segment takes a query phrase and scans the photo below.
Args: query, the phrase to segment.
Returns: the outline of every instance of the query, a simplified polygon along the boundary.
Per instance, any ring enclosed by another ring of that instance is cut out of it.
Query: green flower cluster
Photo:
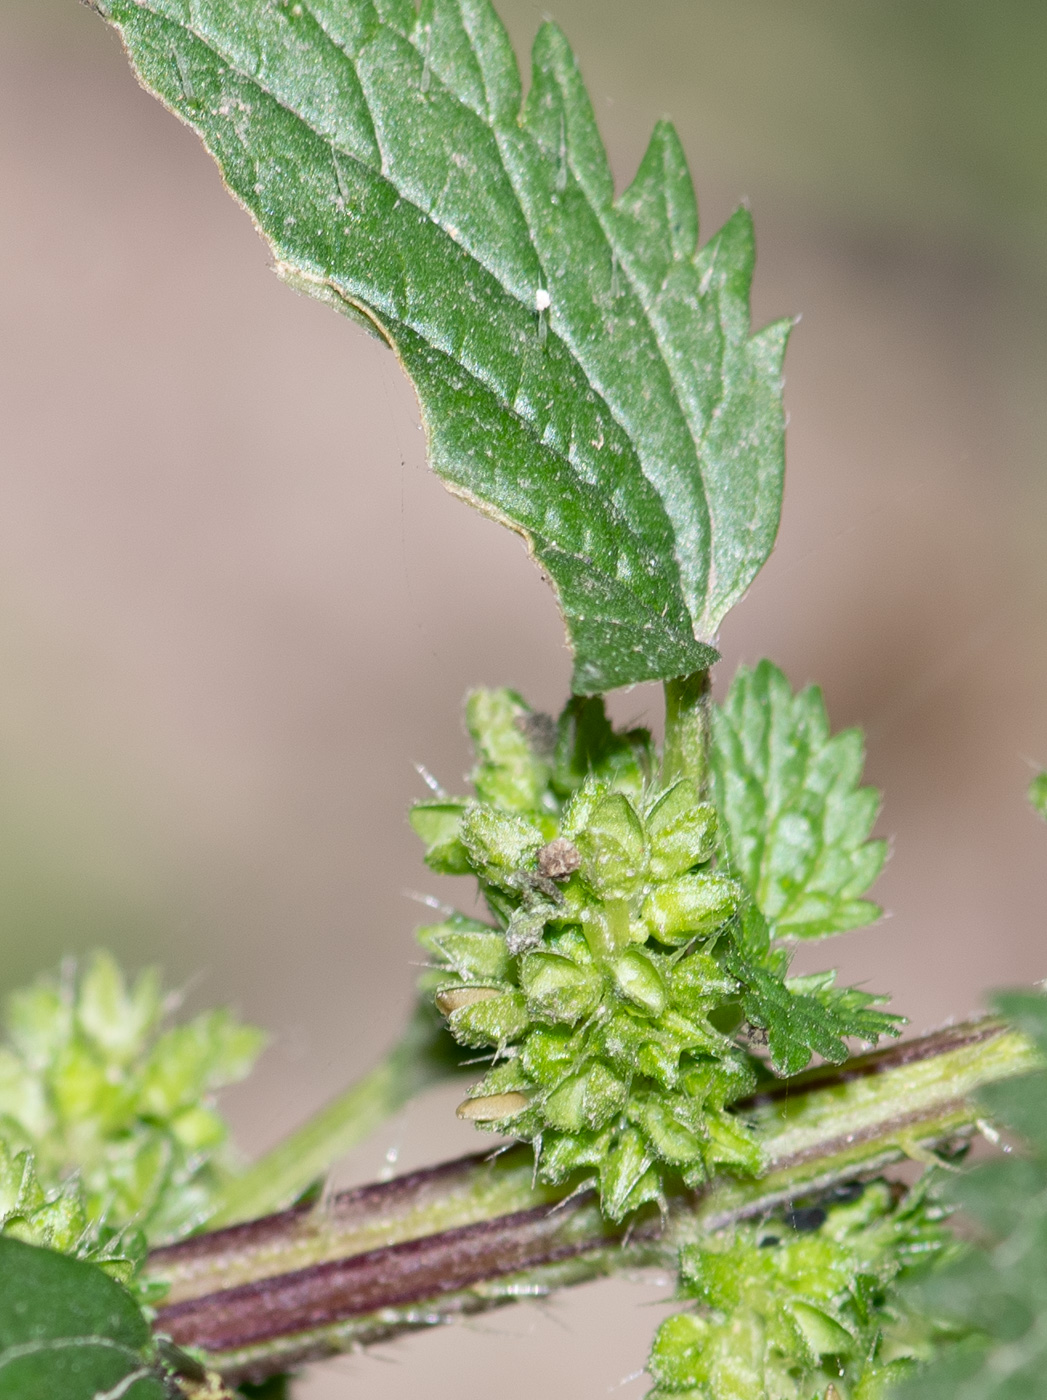
[[[262,1032],[240,1024],[225,1010],[206,1012],[185,1024],[163,1028],[174,1001],[164,995],[156,971],[145,971],[130,987],[109,954],[95,954],[79,978],[71,968],[15,994],[8,1005],[7,1041],[0,1046],[0,1178],[5,1210],[31,1225],[83,1210],[85,1222],[103,1222],[111,1232],[132,1225],[144,1231],[152,1243],[179,1235],[206,1219],[212,1195],[224,1177],[223,1152],[228,1130],[210,1100],[214,1091],[247,1075],[262,1045]],[[38,1184],[19,1187],[13,1183],[30,1171],[30,1157]],[[26,1202],[47,1206],[44,1214],[26,1215]],[[55,1226],[64,1239],[74,1227]],[[31,1233],[22,1237],[44,1243]]]
[[[786,982],[788,955],[772,945],[766,923],[744,886],[726,874],[716,812],[687,776],[663,785],[647,731],[614,732],[599,698],[573,698],[556,723],[534,713],[510,690],[473,692],[466,715],[479,760],[471,776],[476,799],[441,798],[415,806],[411,817],[434,871],[474,875],[496,925],[454,916],[420,931],[420,939],[437,964],[425,981],[460,1045],[494,1049],[494,1065],[458,1111],[481,1126],[533,1141],[541,1177],[558,1184],[578,1172],[598,1183],[605,1212],[615,1220],[647,1202],[664,1200],[668,1175],[696,1187],[718,1167],[751,1174],[760,1168],[760,1151],[747,1127],[728,1107],[755,1089],[761,1064],[734,1036],[745,1025],[769,1046],[774,1068],[791,1072],[807,1063],[814,1048],[831,1060],[845,1058],[844,1034],[872,1040],[893,1028],[892,1018],[865,1009],[873,997],[831,988],[831,976]]]
[[[648,1368],[656,1383],[647,1400],[825,1400],[880,1400],[892,1383],[933,1351],[934,1328],[900,1309],[893,1285],[948,1258],[957,1248],[943,1221],[946,1212],[927,1191],[927,1179],[899,1202],[887,1182],[844,1185],[816,1202],[705,1239],[680,1251],[680,1293],[697,1301],[698,1309],[667,1318],[657,1332]]]
[[[145,1256],[146,1242],[141,1230],[129,1229],[117,1232],[90,1218],[80,1183],[74,1176],[47,1192],[38,1181],[31,1152],[24,1150],[13,1154],[0,1140],[0,1235],[88,1260],[100,1266],[110,1275],[126,1285],[130,1284]]]

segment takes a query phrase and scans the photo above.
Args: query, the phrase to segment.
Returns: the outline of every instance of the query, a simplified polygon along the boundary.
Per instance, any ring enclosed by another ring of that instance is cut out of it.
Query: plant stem
[[[291,1205],[308,1187],[323,1178],[333,1164],[422,1089],[460,1072],[454,1045],[430,1006],[418,1005],[401,1039],[370,1072],[346,1090],[225,1187],[208,1222],[209,1228],[229,1226]]]
[[[683,777],[690,777],[703,797],[708,786],[711,733],[711,704],[710,673],[706,670],[665,683],[665,734],[662,758],[662,780],[665,786]]]
[[[351,1192],[328,1203],[192,1239],[153,1253],[149,1272],[173,1285],[157,1324],[180,1344],[204,1348],[211,1364],[230,1379],[257,1379],[315,1357],[605,1274],[617,1269],[670,1262],[680,1244],[844,1180],[867,1176],[906,1156],[925,1161],[934,1148],[973,1131],[979,1116],[969,1095],[980,1086],[1039,1066],[1029,1042],[997,1021],[983,1019],[851,1060],[843,1068],[809,1071],[738,1107],[753,1123],[764,1148],[766,1167],[759,1179],[723,1178],[671,1201],[664,1221],[655,1211],[619,1228],[604,1221],[591,1192],[566,1198],[568,1188],[534,1187],[530,1151],[519,1147],[495,1159],[471,1158]]]

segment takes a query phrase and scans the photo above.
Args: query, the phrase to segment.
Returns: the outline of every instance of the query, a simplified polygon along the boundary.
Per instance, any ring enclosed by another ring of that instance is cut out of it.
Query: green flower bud
[[[529,737],[529,731],[533,734],[535,717],[529,706],[514,691],[504,690],[474,690],[466,699],[466,722],[476,749],[478,761],[470,776],[480,801],[507,811],[528,812],[541,807],[552,772],[551,751],[542,756]],[[549,741],[553,740],[552,721],[548,720]]]
[[[461,823],[461,840],[468,852],[471,868],[497,887],[506,891],[518,890],[518,881],[513,878],[525,870],[534,868],[538,850],[547,843],[548,837],[535,823],[515,814],[504,813],[488,806],[473,805],[467,809]]]
[[[425,926],[418,930],[417,935],[423,947],[443,963],[452,968],[463,980],[497,982],[509,978],[512,962],[504,935],[478,922],[455,915],[443,923]]]
[[[726,974],[714,957],[702,951],[694,951],[673,964],[672,987],[672,1007],[693,1018],[704,1018],[715,1008],[730,1004],[730,999],[738,992],[738,984]]]
[[[812,1354],[816,1356],[837,1355],[852,1347],[854,1339],[850,1331],[834,1320],[827,1311],[813,1306],[801,1300],[796,1300],[787,1305],[788,1311]]]
[[[415,804],[409,814],[410,825],[426,846],[425,858],[427,865],[437,873],[452,875],[467,874],[471,871],[468,852],[460,839],[460,827],[467,805],[463,802],[446,801],[442,802],[426,802]]]
[[[652,1039],[643,1042],[636,1053],[636,1068],[639,1073],[654,1081],[663,1088],[674,1088],[679,1081],[679,1072],[681,1051],[678,1045],[662,1043]]]
[[[651,958],[637,947],[627,949],[613,965],[613,974],[616,986],[621,995],[634,1002],[653,1016],[659,1016],[665,1007],[669,998],[665,982]]]
[[[127,1116],[130,1090],[115,1077],[110,1078],[105,1062],[99,1059],[93,1049],[81,1040],[68,1045],[56,1057],[51,1076],[51,1094],[59,1116],[66,1119],[87,1121],[106,1134],[114,1131]]]
[[[111,1064],[125,1065],[133,1058],[141,1042],[159,1024],[164,1012],[164,1002],[159,976],[155,969],[147,969],[130,989],[113,956],[103,952],[96,955],[84,972],[76,1005],[76,1021],[81,1031]]]
[[[526,1030],[530,1020],[523,994],[514,991],[499,994],[453,1010],[448,1017],[449,1026],[456,1039],[462,1044],[474,1048],[490,1045],[503,1049],[518,1038]]]
[[[656,1335],[648,1367],[659,1389],[654,1393],[660,1396],[679,1393],[717,1394],[707,1388],[714,1378],[720,1358],[713,1344],[717,1337],[714,1324],[703,1317],[690,1313],[679,1313],[662,1323]],[[732,1350],[736,1355],[737,1384],[735,1388],[738,1395],[759,1394],[764,1388],[745,1365],[745,1360],[757,1350],[758,1342],[736,1329],[732,1341]],[[745,1319],[750,1323],[746,1331],[757,1332],[756,1320]]]
[[[694,1120],[697,1116],[684,1098],[679,1095],[668,1098],[656,1095],[649,1095],[631,1105],[630,1111],[634,1122],[642,1128],[646,1137],[662,1160],[680,1166],[695,1164],[702,1166],[704,1154],[705,1134],[695,1131]]]
[[[521,961],[520,978],[530,1014],[541,1020],[572,1023],[592,1013],[599,1003],[603,985],[603,978],[592,964],[582,965],[557,952],[530,952]]]
[[[193,1153],[215,1149],[224,1142],[227,1132],[225,1123],[214,1110],[198,1105],[184,1111],[172,1120],[171,1130],[186,1151]]]
[[[679,946],[696,937],[708,936],[717,931],[738,909],[742,896],[741,886],[726,877],[710,874],[692,874],[683,876],[654,889],[643,904],[643,916],[653,935],[669,946]]]
[[[576,1061],[581,1044],[579,1037],[563,1026],[552,1027],[538,1026],[531,1031],[524,1044],[520,1058],[520,1065],[530,1081],[540,1084],[551,1085],[560,1081],[569,1071]]]
[[[627,1097],[627,1085],[599,1062],[563,1081],[544,1101],[542,1107],[544,1120],[553,1128],[574,1132],[584,1129],[597,1130],[623,1111]]]
[[[598,1131],[584,1131],[576,1133],[561,1133],[550,1129],[542,1135],[542,1177],[553,1183],[559,1183],[580,1172],[594,1168],[601,1180],[601,1202],[606,1209],[606,1197],[603,1192],[602,1177],[612,1147],[618,1138],[613,1124]]]
[[[616,1219],[650,1201],[658,1200],[661,1194],[660,1174],[654,1169],[655,1151],[646,1138],[634,1127],[628,1127],[618,1135],[601,1173],[602,1199],[611,1218]]]
[[[527,890],[525,885],[522,905],[512,913],[506,931],[506,947],[510,955],[519,955],[541,944],[546,925],[558,914],[558,907]]]
[[[683,1090],[692,1101],[703,1106],[711,1103],[716,1107],[754,1092],[757,1081],[751,1066],[740,1056],[732,1059],[709,1057],[695,1057],[688,1062],[679,1079]]]
[[[646,873],[646,840],[643,825],[629,799],[622,792],[611,792],[604,796],[594,805],[585,828],[578,833],[575,843],[583,859],[583,871],[588,884],[604,898],[628,897],[640,888]]]
[[[694,784],[688,779],[682,779],[660,797],[647,815],[646,825],[650,846],[650,868],[653,878],[660,881],[670,880],[711,859],[716,850],[717,820],[715,810],[710,804],[700,802]]]
[[[758,1145],[741,1121],[733,1115],[719,1110],[707,1113],[705,1123],[708,1139],[706,1163],[736,1169],[745,1174],[757,1174],[764,1167],[762,1155]]]

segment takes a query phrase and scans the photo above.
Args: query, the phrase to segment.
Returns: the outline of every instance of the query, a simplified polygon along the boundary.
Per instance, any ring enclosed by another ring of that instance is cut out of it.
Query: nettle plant
[[[262,1039],[221,1010],[180,1025],[153,972],[130,982],[105,954],[15,996],[0,1057],[0,1393],[15,1400],[284,1395],[306,1361],[625,1268],[675,1269],[681,1309],[658,1328],[647,1366],[656,1400],[868,1400],[887,1395],[1007,1400],[1047,1393],[1047,998],[1037,989],[999,996],[996,1015],[874,1050],[902,1030],[881,997],[788,969],[795,945],[870,924],[880,912],[865,898],[885,859],[858,731],[833,734],[817,688],[796,693],[771,661],[738,672],[719,706],[709,693],[719,625],[768,557],[778,528],[784,465],[781,370],[789,323],[750,333],[753,230],[743,209],[703,246],[687,162],[671,125],[659,123],[633,182],[618,195],[572,51],[551,23],[539,31],[526,97],[508,36],[483,0],[240,0],[94,0],[121,35],[139,80],[199,134],[269,245],[280,277],[362,322],[393,349],[417,391],[432,467],[453,491],[520,534],[555,590],[574,656],[572,695],[555,719],[508,690],[474,690],[465,706],[476,755],[469,794],[434,793],[410,813],[430,867],[478,888],[484,919],[444,910],[418,934],[428,958],[412,1023],[385,1061],[259,1162],[237,1171],[212,1095],[248,1070]],[[423,1086],[471,1074],[458,1113],[510,1145],[332,1198],[321,1187],[332,1161]],[[665,683],[665,742],[609,723],[605,692],[651,679]],[[1020,1150],[959,1170],[974,1130]],[[904,1158],[919,1165],[903,1183],[883,1173]],[[1047,816],[1047,774],[1030,795]]]

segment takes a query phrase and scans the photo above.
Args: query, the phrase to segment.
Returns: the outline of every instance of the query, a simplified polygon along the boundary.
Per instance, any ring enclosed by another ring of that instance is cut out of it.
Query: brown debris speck
[[[556,879],[566,878],[580,868],[581,856],[578,850],[570,841],[563,837],[558,837],[539,850],[537,857],[539,875],[545,878]]]

